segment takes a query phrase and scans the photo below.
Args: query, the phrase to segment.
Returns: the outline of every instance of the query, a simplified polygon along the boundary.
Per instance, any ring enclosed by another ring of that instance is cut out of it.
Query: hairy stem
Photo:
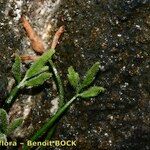
[[[59,108],[63,106],[64,102],[64,91],[62,82],[58,72],[52,60],[49,60],[49,62],[51,66],[56,79],[58,89],[59,95]]]

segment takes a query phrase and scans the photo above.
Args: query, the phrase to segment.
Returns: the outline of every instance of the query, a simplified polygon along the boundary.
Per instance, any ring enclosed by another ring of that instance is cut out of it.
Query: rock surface
[[[59,48],[59,56],[62,61],[60,68],[64,67],[64,75],[68,66],[73,65],[82,74],[96,61],[100,61],[102,66],[101,71],[97,77],[95,84],[101,85],[107,89],[105,93],[94,99],[82,102],[79,100],[72,108],[60,125],[55,138],[72,139],[77,139],[78,147],[72,149],[119,149],[124,149],[128,150],[133,149],[147,150],[150,149],[150,144],[148,140],[150,137],[150,105],[149,101],[150,97],[149,93],[150,85],[150,55],[150,35],[150,1],[135,0],[123,1],[115,0],[111,1],[107,0],[90,0],[88,1],[84,0],[80,1],[68,0],[69,1],[64,1],[58,13],[59,24],[65,24],[66,28],[66,32],[63,38],[62,43]]]
[[[15,34],[14,33],[11,29],[11,27],[7,24],[9,24],[9,20],[5,18],[5,11],[7,3],[7,1],[3,0],[1,0],[0,3],[0,106],[2,105],[5,98],[6,98],[7,92],[8,77],[13,76],[10,73],[10,69],[12,65],[11,55],[12,55],[15,50],[17,51],[20,47],[20,40],[17,38],[15,38]]]
[[[73,140],[77,140],[77,147],[70,147],[65,149],[93,150],[97,149],[102,150],[120,150],[124,149],[129,150],[133,149],[150,150],[150,119],[149,115],[150,111],[149,95],[150,83],[150,55],[150,4],[149,0],[88,0],[66,0],[54,2],[54,9],[50,9],[49,1],[45,0],[21,1],[17,0],[13,2],[10,0],[6,7],[6,2],[0,0],[1,8],[9,14],[14,14],[7,17],[5,25],[9,24],[9,26],[4,26],[0,29],[1,37],[0,41],[1,45],[0,50],[0,67],[2,68],[0,74],[0,96],[4,97],[5,93],[1,92],[7,87],[7,77],[12,75],[9,72],[11,64],[10,56],[13,52],[8,48],[21,50],[18,53],[33,53],[30,47],[30,44],[18,20],[19,14],[22,13],[26,14],[38,33],[41,35],[45,42],[47,47],[51,40],[52,36],[48,37],[49,33],[53,33],[56,27],[65,25],[65,33],[57,49],[56,57],[58,61],[56,63],[63,78],[66,89],[67,96],[71,97],[73,92],[66,79],[67,68],[72,65],[82,76],[90,66],[97,61],[101,61],[101,70],[96,79],[95,84],[100,85],[106,88],[106,92],[91,100],[78,100],[63,118],[60,123],[53,139]],[[26,119],[22,133],[17,132],[23,135],[21,138],[28,138],[34,131],[38,129],[41,125],[50,115],[50,109],[52,105],[49,100],[55,99],[57,94],[53,84],[50,81],[41,88],[30,90],[22,91],[16,104],[19,103],[11,113],[12,118],[23,114],[27,114]],[[4,18],[3,11],[0,11],[0,17]],[[9,32],[9,28],[15,36]],[[65,148],[55,148],[60,150]],[[18,37],[21,40],[17,41]],[[13,12],[14,8],[17,9]],[[2,64],[8,64],[6,66]],[[18,110],[16,113],[14,110]]]

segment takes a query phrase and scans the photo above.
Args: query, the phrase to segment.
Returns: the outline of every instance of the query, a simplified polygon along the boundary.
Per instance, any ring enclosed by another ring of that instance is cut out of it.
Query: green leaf
[[[31,80],[26,81],[25,86],[33,86],[31,87],[36,86],[42,85],[45,81],[51,77],[51,73],[45,72],[43,73],[42,73],[39,75],[35,77],[30,79]]]
[[[21,60],[19,56],[16,56],[15,61],[12,67],[12,71],[15,78],[18,84],[21,80]]]
[[[23,118],[21,117],[19,118],[18,118],[11,122],[9,126],[8,127],[6,134],[6,135],[10,135],[13,131],[14,132],[15,129],[21,126],[23,122]]]
[[[80,97],[85,98],[95,97],[96,96],[102,92],[104,92],[105,89],[102,87],[96,86],[94,86],[92,87],[80,94],[79,95]]]
[[[36,72],[34,76],[31,77],[33,77],[38,75],[49,70],[49,66],[44,66],[44,67],[40,69]]]
[[[91,84],[94,80],[96,75],[99,70],[100,66],[100,63],[98,62],[96,62],[87,72],[83,81],[81,85],[81,87],[82,89],[87,86]]]
[[[5,134],[1,133],[0,134],[0,141],[7,142],[7,138]]]
[[[43,68],[43,67],[48,60],[50,60],[52,56],[55,52],[55,50],[53,49],[51,49],[49,50],[42,55],[39,59],[34,62],[28,70],[26,74],[26,78],[30,78],[34,76],[38,73],[41,68]]]
[[[79,74],[76,72],[75,71],[72,66],[68,68],[68,75],[67,73],[68,79],[69,81],[72,86],[76,89],[77,89],[80,79]]]
[[[8,116],[7,112],[3,109],[0,109],[0,132],[4,133],[7,129],[8,124],[9,120],[8,122]]]

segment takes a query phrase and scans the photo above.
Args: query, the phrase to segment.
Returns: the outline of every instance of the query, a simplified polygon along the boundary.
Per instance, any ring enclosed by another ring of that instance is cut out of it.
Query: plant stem
[[[6,100],[4,106],[4,108],[9,109],[9,107],[10,107],[12,103],[14,98],[18,92],[20,87],[19,86],[15,86],[12,91],[11,91],[9,96]]]
[[[79,95],[75,95],[71,100],[66,103],[63,107],[59,109],[53,117],[48,120],[49,121],[45,123],[41,129],[37,131],[31,139],[31,141],[35,141],[36,140],[46,132],[47,129],[48,131],[48,128],[52,127],[54,124],[61,116],[64,112],[74,101]],[[28,149],[27,145],[24,145],[23,150],[27,150]]]
[[[59,109],[63,106],[64,102],[64,91],[62,82],[59,74],[52,60],[49,60],[49,62],[52,68],[54,75],[55,78],[57,83],[56,82],[57,85],[57,89],[59,90],[57,90],[59,94]],[[49,140],[53,135],[56,129],[57,125],[56,123],[54,126],[52,126],[45,139],[45,140]],[[45,149],[43,148],[45,147],[41,146],[41,150]]]
[[[58,72],[52,60],[49,60],[49,62],[51,66],[56,79],[57,84],[58,88],[59,96],[59,108],[63,106],[64,102],[64,91],[62,82]]]
[[[45,140],[49,140],[53,135],[56,129],[57,125],[54,125],[50,130],[47,135],[45,139]]]
[[[9,109],[14,101],[14,98],[18,92],[21,87],[24,87],[24,84],[26,80],[26,77],[24,77],[24,79],[16,86],[12,89],[10,93],[8,98],[6,100],[4,106],[5,109]]]
[[[52,139],[51,138],[53,135],[57,127],[57,124],[54,124],[54,126],[52,126],[45,139],[44,138],[44,142],[46,140]],[[46,148],[43,146],[39,146],[40,150],[44,150]]]

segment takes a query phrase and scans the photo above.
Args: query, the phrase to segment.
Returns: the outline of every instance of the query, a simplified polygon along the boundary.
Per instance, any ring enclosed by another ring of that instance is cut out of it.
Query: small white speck
[[[118,46],[120,44],[117,43],[114,45]]]
[[[118,38],[119,37],[123,36],[121,34],[117,34]]]
[[[112,141],[111,140],[108,141],[111,147],[112,144]]]
[[[141,29],[140,25],[135,25],[136,28],[140,30]]]
[[[112,143],[111,139],[110,141],[109,139],[109,143]]]
[[[120,21],[116,20],[116,24],[120,23],[118,22]]]
[[[1,26],[5,25],[3,24],[5,23],[0,23]]]
[[[126,67],[127,66],[123,66],[121,70],[124,71],[125,71]]]
[[[12,25],[13,24],[10,20],[9,23],[9,25]]]
[[[106,67],[102,66],[99,68],[103,71],[106,69],[104,68]]]
[[[113,116],[110,116],[110,119],[113,120]]]
[[[103,134],[108,137],[108,133]]]
[[[89,130],[88,133],[91,133]]]
[[[84,54],[81,54],[82,58],[85,58]]]

